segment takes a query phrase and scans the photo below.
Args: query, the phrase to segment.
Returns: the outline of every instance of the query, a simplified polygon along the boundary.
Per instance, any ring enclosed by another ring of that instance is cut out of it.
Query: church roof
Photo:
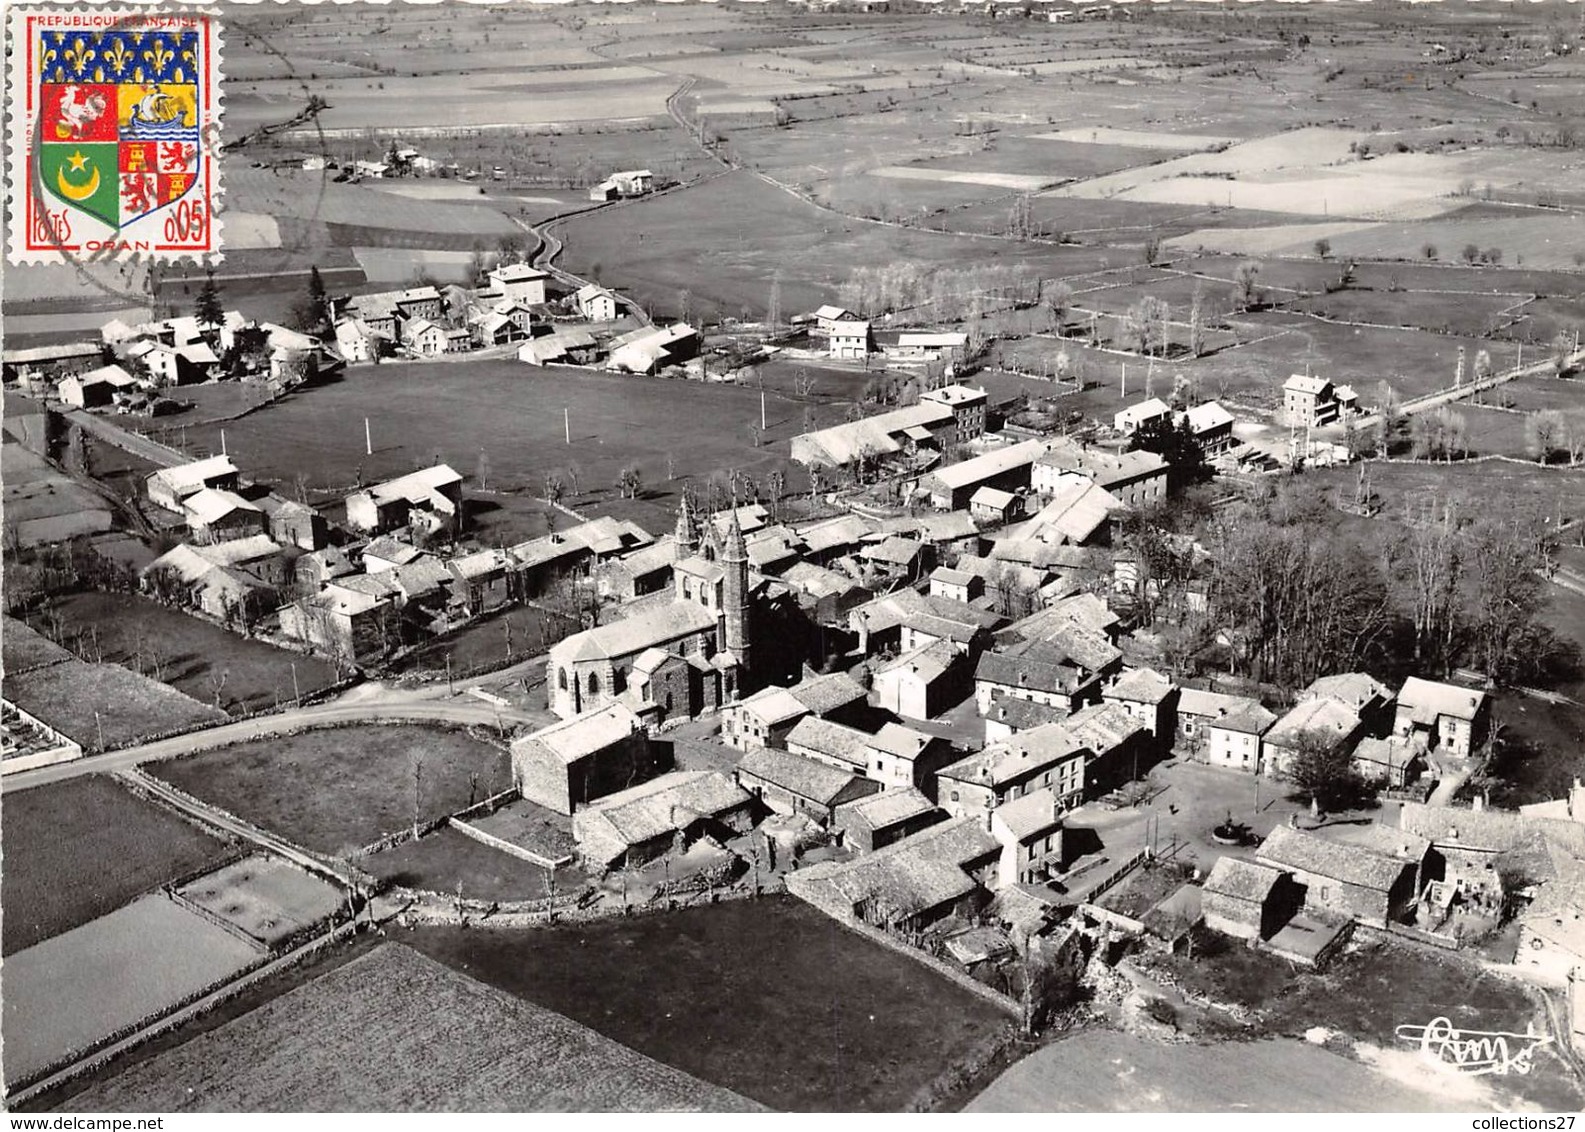
[[[715,629],[718,621],[712,612],[694,603],[678,601],[655,607],[633,617],[581,632],[566,639],[552,650],[552,655],[561,662],[619,658],[636,655],[649,648],[665,645],[692,634]]]

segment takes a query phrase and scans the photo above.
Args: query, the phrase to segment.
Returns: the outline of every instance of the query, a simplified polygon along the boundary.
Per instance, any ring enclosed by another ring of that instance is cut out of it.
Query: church
[[[631,613],[619,620],[571,636],[550,649],[547,678],[549,708],[564,720],[620,702],[647,722],[692,717],[736,698],[748,688],[756,670],[756,630],[766,596],[750,580],[749,555],[735,509],[721,534],[713,523],[699,523],[686,496],[678,518],[672,592],[663,600],[646,599],[630,604]]]

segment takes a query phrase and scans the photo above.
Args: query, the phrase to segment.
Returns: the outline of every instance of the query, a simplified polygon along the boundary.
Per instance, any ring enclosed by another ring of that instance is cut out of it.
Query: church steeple
[[[737,659],[739,666],[738,682],[741,687],[752,668],[749,583],[748,572],[749,560],[736,506],[730,513],[727,533],[723,541],[719,561],[724,570],[723,592],[724,648]]]
[[[697,554],[699,547],[699,532],[698,525],[692,511],[689,495],[685,492],[682,496],[675,533],[676,559],[682,561]]]

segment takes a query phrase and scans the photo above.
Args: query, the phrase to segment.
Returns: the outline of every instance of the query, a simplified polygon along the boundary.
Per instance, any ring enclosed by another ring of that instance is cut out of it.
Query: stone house
[[[577,808],[654,776],[662,767],[637,716],[622,705],[612,704],[602,709],[552,725],[512,741],[511,755],[514,784],[524,798],[562,814],[572,814]]]

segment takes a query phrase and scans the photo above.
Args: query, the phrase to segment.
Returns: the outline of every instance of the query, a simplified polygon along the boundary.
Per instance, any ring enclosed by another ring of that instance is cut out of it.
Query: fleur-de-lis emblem
[[[49,46],[50,40],[46,39],[41,46],[41,60],[40,69],[41,73],[48,73],[51,66],[55,66],[58,74],[60,70],[58,65],[59,55],[56,49],[60,41],[55,40],[55,46]]]
[[[142,52],[142,59],[151,65],[156,76],[165,70],[174,57],[174,53],[166,47],[164,41],[157,39],[152,40],[149,47]]]
[[[95,58],[96,52],[89,46],[88,41],[81,37],[77,37],[65,51],[64,54],[74,73],[79,77],[83,75],[91,61]]]
[[[133,59],[133,52],[128,49],[124,40],[116,38],[111,49],[105,52],[102,57],[105,63],[109,65],[112,74],[119,75]]]

